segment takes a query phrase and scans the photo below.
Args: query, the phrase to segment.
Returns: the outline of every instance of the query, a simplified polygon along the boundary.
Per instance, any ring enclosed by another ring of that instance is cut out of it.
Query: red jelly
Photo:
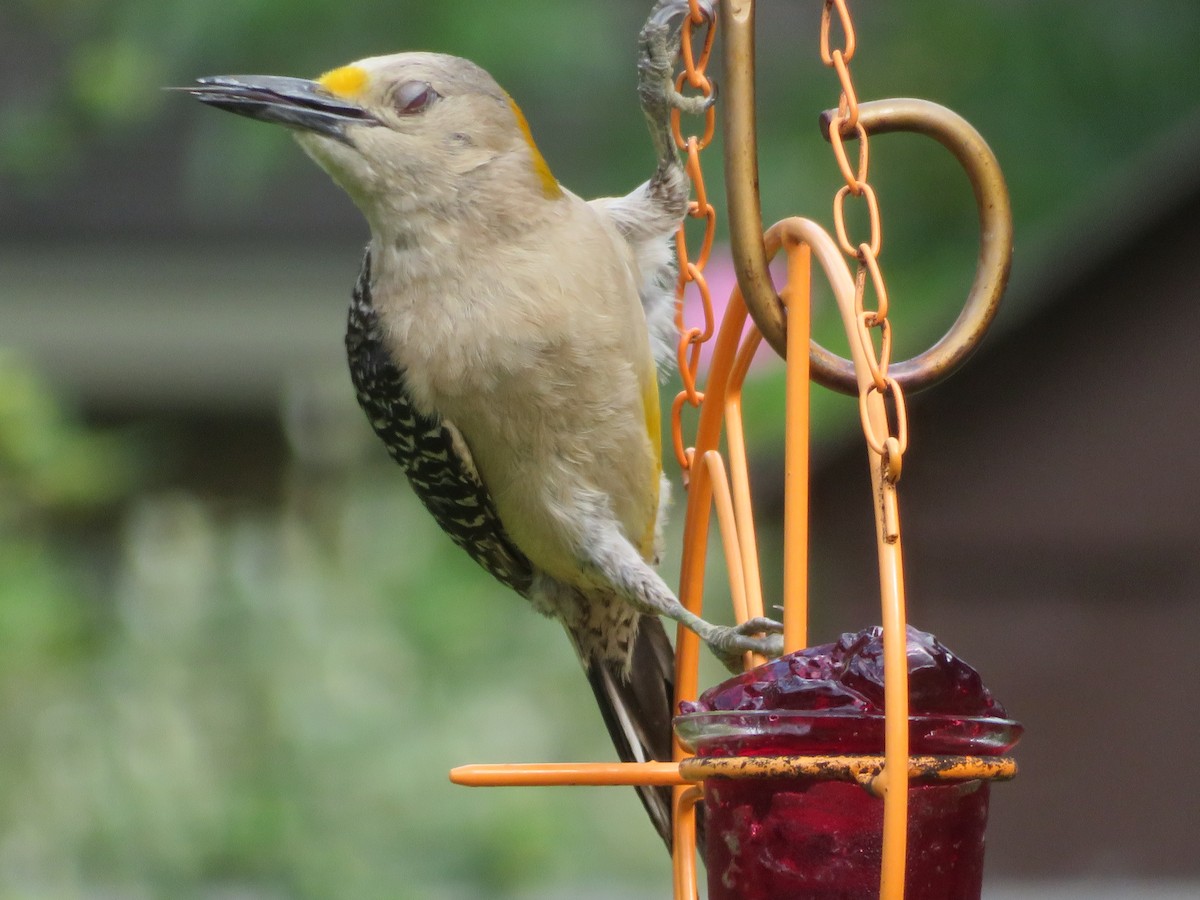
[[[705,783],[709,900],[861,900],[879,896],[883,801],[854,783],[811,779],[709,779]],[[884,746],[882,632],[874,628],[792,654],[719,684],[683,709],[675,725],[684,744],[702,756],[882,754]],[[1013,747],[1021,727],[1010,721],[975,672],[930,635],[909,628],[910,754],[998,755]],[[980,897],[989,787],[985,781],[910,783],[906,897],[921,900],[969,900]]]

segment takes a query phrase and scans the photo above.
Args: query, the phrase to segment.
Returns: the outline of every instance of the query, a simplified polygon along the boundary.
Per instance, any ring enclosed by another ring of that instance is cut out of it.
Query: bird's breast
[[[563,242],[561,234],[531,234],[529,240],[489,247],[486,254],[469,245],[447,247],[435,258],[404,258],[420,248],[406,247],[379,268],[372,292],[389,352],[403,369],[414,404],[420,412],[449,420],[461,431],[508,531],[535,563],[545,568],[567,565],[573,550],[561,544],[562,523],[585,494],[611,506],[635,544],[641,544],[654,521],[659,473],[658,436],[647,433],[645,373],[652,368],[645,319],[627,252],[610,230],[584,220],[574,241]]]

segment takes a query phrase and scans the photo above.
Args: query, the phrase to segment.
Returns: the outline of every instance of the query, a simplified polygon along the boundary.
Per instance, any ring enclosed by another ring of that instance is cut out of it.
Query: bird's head
[[[403,53],[365,59],[330,71],[314,80],[275,76],[222,76],[203,78],[186,90],[207,105],[292,128],[299,143],[344,189],[372,222],[423,208],[451,209],[461,204],[494,202],[498,196],[553,200],[563,193],[534,143],[524,116],[511,98],[486,71],[466,59],[434,53]]]

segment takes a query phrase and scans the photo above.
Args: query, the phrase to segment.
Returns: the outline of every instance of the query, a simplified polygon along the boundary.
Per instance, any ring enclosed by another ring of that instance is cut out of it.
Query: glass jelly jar
[[[884,801],[855,782],[811,778],[712,778],[705,779],[706,851],[710,900],[866,900],[879,897]],[[983,780],[945,781],[912,779],[909,785],[905,895],[912,900],[979,900],[990,784]],[[678,717],[675,723],[681,742],[699,757],[883,754],[884,716],[853,711],[815,712],[811,711],[696,712]],[[1011,749],[1021,734],[1021,725],[1007,719],[942,716],[910,716],[910,754],[999,756]]]

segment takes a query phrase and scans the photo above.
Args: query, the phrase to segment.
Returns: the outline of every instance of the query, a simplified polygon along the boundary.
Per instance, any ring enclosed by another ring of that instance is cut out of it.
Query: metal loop
[[[980,222],[980,247],[975,276],[963,309],[946,334],[930,348],[912,359],[891,364],[890,373],[906,391],[917,391],[938,383],[956,370],[976,348],[994,318],[1009,275],[1012,249],[1012,222],[1009,195],[997,160],[981,136],[962,117],[939,105],[918,99],[892,99],[861,103],[859,110],[860,120],[870,135],[901,131],[925,134],[945,146],[963,166],[974,192]],[[755,188],[757,168],[742,160],[748,149],[740,149],[737,167],[728,172],[730,234],[734,244],[734,264],[748,309],[769,344],[782,356],[786,356],[786,323],[781,304],[768,277],[761,239],[762,230],[761,209]],[[852,363],[814,342],[810,349],[813,379],[826,387],[851,395],[859,393]],[[751,96],[749,79],[732,79],[733,69],[725,78],[728,94],[727,127],[733,126],[734,112]],[[820,116],[825,132],[836,113],[830,110]],[[726,138],[727,153],[735,147],[735,140]]]
[[[875,319],[875,312],[859,312],[858,336],[867,364],[868,371],[877,390],[885,391],[891,350],[891,328],[889,319]],[[870,328],[879,327],[881,335],[881,346],[877,355],[870,334]]]
[[[704,343],[710,340],[715,330],[715,318],[711,296],[711,290],[703,271],[704,262],[700,261],[694,263],[689,261],[687,265],[686,276],[687,281],[695,284],[700,295],[704,326],[703,330],[693,329],[699,332],[695,337],[689,337],[688,341],[694,345]]]
[[[877,199],[874,189],[864,181],[859,186],[861,190],[860,194],[866,201],[869,219],[870,238],[868,246],[872,255],[877,257],[881,249],[881,231],[880,216]],[[844,198],[853,191],[850,185],[845,185],[835,194],[833,208],[835,231],[841,250],[849,256],[857,256],[858,250],[849,240],[844,219]]]
[[[701,345],[699,339],[702,333],[701,329],[692,327],[688,329],[681,338],[677,348],[677,364],[684,387],[684,393],[692,406],[699,406],[702,395],[696,388],[696,381],[698,373]]]
[[[835,49],[834,53],[841,52],[846,63],[854,56],[856,41],[855,32],[850,14],[846,5],[846,0],[826,0],[822,13],[820,28],[820,56],[825,65],[833,66],[833,59],[830,50],[831,8],[836,5],[840,22],[845,38],[844,49],[840,51]]]
[[[888,296],[881,272],[876,257],[869,246],[865,243],[859,245],[857,256],[860,261],[860,279],[863,275],[862,269],[869,273],[876,296],[876,310],[866,310],[862,303],[865,285],[865,277],[863,287],[857,290],[857,313],[872,312],[877,321],[887,319],[889,308]]]
[[[721,17],[724,101],[723,105],[724,159],[727,207],[726,212],[735,272],[746,303],[756,323],[771,346],[782,358],[787,355],[785,314],[770,277],[763,237],[764,231],[759,193],[755,84],[754,3],[724,0],[717,6]]]
[[[882,455],[882,477],[890,484],[896,484],[900,479],[902,468],[903,451],[898,438],[889,436],[884,443],[884,451]]]
[[[706,95],[708,82],[704,72],[710,58],[716,33],[715,23],[708,18],[698,7],[695,0],[689,0],[691,7],[688,18],[681,28],[680,41],[680,48],[687,80],[693,88],[704,88]],[[694,55],[693,40],[694,31],[701,26],[708,21],[704,40],[699,58]]]
[[[700,250],[697,256],[696,263],[701,267],[706,266],[710,256],[715,236],[715,226],[716,212],[714,206],[708,205],[702,210],[694,200],[689,206],[688,215],[693,218],[702,218],[706,220],[706,228]]]
[[[704,232],[696,259],[691,259],[684,222],[680,222],[676,232],[676,250],[678,265],[675,318],[680,337],[676,350],[679,369],[684,388],[675,398],[671,412],[672,443],[686,486],[692,464],[693,450],[685,447],[682,423],[682,408],[685,403],[697,408],[702,404],[704,395],[696,386],[703,342],[709,339],[715,328],[710,291],[703,273],[711,252],[715,231],[716,211],[708,201],[699,154],[710,142],[715,131],[715,108],[716,82],[705,73],[715,38],[716,22],[711,5],[704,6],[696,0],[688,0],[686,17],[680,24],[680,54],[684,69],[675,79],[676,90],[681,92],[686,84],[700,91],[709,101],[704,105],[705,129],[701,137],[682,135],[680,109],[672,109],[670,117],[671,137],[686,157],[686,172],[698,198],[688,204],[688,216],[705,220]],[[704,329],[686,326],[683,315],[683,296],[688,282],[694,283],[699,291],[704,320]],[[653,21],[664,24],[680,12],[679,4],[665,3]],[[695,55],[694,32],[708,22],[700,55]]]
[[[854,129],[859,124],[859,106],[856,94],[847,65],[847,61],[840,50],[834,50],[832,56],[832,63],[839,80],[842,90],[838,108],[845,128]]]
[[[907,449],[908,439],[907,416],[903,393],[898,382],[893,377],[885,377],[885,389],[878,389],[874,384],[870,385],[863,391],[859,393],[860,418],[867,443],[876,454],[884,455],[886,451],[886,441],[894,436],[889,434],[882,438],[874,431],[870,421],[868,403],[873,393],[879,394],[884,402],[890,394],[895,408],[896,430],[895,438],[899,443],[899,451],[902,455]]]
[[[672,404],[671,418],[672,424],[672,437],[673,449],[680,468],[686,473],[690,468],[692,456],[684,445],[682,423],[682,409],[685,403],[695,407],[699,406],[703,399],[703,393],[694,391],[690,396],[688,390],[681,390],[676,396]]]
[[[715,131],[716,112],[715,104],[710,103],[705,110],[705,129],[703,134],[698,140],[698,149],[705,150],[711,141]],[[672,108],[670,115],[672,134],[677,146],[682,150],[687,148],[688,142],[691,138],[686,139],[682,136],[681,125],[681,111],[677,108]],[[715,84],[711,79],[705,78],[699,86],[703,96],[711,98],[715,92]],[[676,90],[681,91],[688,78],[687,71],[680,73],[676,80]]]
[[[853,193],[857,195],[862,194],[862,186],[867,181],[868,165],[868,140],[866,132],[861,122],[857,122],[852,130],[856,132],[859,142],[859,158],[856,170],[851,168],[844,146],[841,131],[846,124],[839,116],[831,125],[829,131],[829,138],[835,154],[835,159],[844,178]]]

